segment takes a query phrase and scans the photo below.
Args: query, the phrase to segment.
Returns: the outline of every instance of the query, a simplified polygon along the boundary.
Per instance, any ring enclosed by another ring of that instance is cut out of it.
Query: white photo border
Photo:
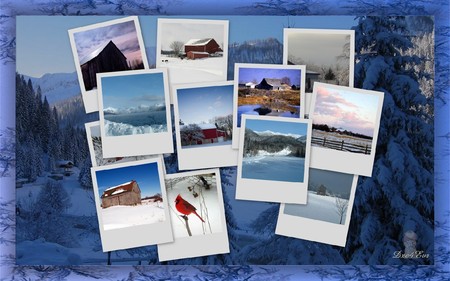
[[[383,92],[374,91],[335,85],[318,82],[315,82],[314,85],[311,106],[310,118],[314,121],[314,112],[317,95],[317,90],[319,86],[325,87],[338,90],[344,90],[348,92],[359,93],[363,95],[370,95],[377,96],[379,99],[377,107],[377,111],[372,142],[371,145],[371,153],[368,155],[356,153],[340,151],[334,149],[311,146],[311,158],[310,167],[320,169],[371,177],[372,173],[378,137],[381,115],[383,106],[384,96]]]
[[[89,113],[99,111],[98,98],[97,99],[98,90],[93,89],[93,90],[86,91],[83,78],[74,36],[75,33],[91,30],[112,25],[130,21],[133,21],[135,25],[138,40],[143,62],[144,69],[149,69],[149,65],[148,62],[144,43],[138,17],[136,16],[131,16],[122,18],[99,23],[72,29],[68,30],[69,38],[74,61],[78,79],[81,93],[86,113]]]
[[[305,91],[306,69],[306,65],[287,65],[265,64],[237,63],[235,63],[234,76],[234,85],[233,108],[233,136],[232,145],[233,149],[239,149],[240,128],[237,127],[237,122],[238,116],[237,112],[238,108],[238,101],[239,79],[239,70],[242,68],[252,68],[275,69],[286,69],[299,70],[301,71],[300,84],[300,109],[299,118],[303,119],[305,112]]]
[[[288,37],[289,34],[320,34],[324,35],[331,34],[335,34],[350,35],[350,44],[349,67],[349,87],[354,87],[354,77],[355,55],[355,30],[330,29],[314,29],[292,28],[283,28],[283,64],[288,64],[288,46],[289,42]],[[312,93],[305,91],[305,116],[309,116],[311,106],[310,106],[312,98]]]
[[[236,194],[236,200],[245,200],[271,202],[283,203],[306,204],[307,202],[307,197],[309,177],[309,169],[312,127],[312,121],[307,119],[288,118],[284,118],[268,116],[262,116],[242,115],[241,128],[245,128],[247,120],[259,120],[283,122],[302,123],[307,125],[307,135],[304,166],[304,178],[303,182],[290,182],[266,180],[250,179],[242,178],[243,146],[244,145],[245,129],[240,131],[241,133],[239,147],[239,155],[237,171]]]
[[[149,159],[123,163],[91,168],[91,173],[93,184],[93,188],[99,226],[102,248],[103,252],[151,245],[172,242],[173,238],[168,204],[164,178],[164,167],[161,158],[155,158],[153,159]],[[96,175],[96,171],[111,170],[126,167],[149,164],[151,163],[157,163],[159,177],[161,190],[161,194],[163,201],[165,220],[161,222],[140,225],[124,228],[105,230],[103,226],[102,210]],[[124,239],[124,237],[133,237],[133,239]]]
[[[171,174],[166,174],[165,179],[173,179],[196,175],[208,174],[213,173],[216,175],[216,182],[222,229],[220,233],[179,238],[174,239],[174,242],[162,244],[157,246],[158,250],[158,257],[159,261],[175,260],[177,259],[198,257],[203,256],[229,253],[229,244],[224,206],[221,183],[220,170],[216,168],[216,169],[199,170],[190,172]]]
[[[236,166],[238,162],[238,151],[233,149],[232,148],[232,144],[212,147],[206,147],[190,148],[184,149],[181,145],[180,126],[179,122],[175,121],[175,129],[177,152],[179,170],[205,169],[210,168],[221,167]],[[197,88],[210,87],[233,86],[233,81],[226,81],[224,82],[213,82],[189,84],[180,84],[174,86],[175,95],[173,96],[174,100],[174,120],[179,120],[180,118],[178,102],[178,90]]]
[[[150,155],[168,153],[173,153],[174,151],[173,147],[172,128],[171,114],[169,98],[167,73],[167,69],[148,69],[144,70],[132,70],[128,71],[103,73],[97,74],[99,112],[101,136],[102,138],[102,150],[104,158]],[[158,73],[162,73],[163,77],[166,112],[167,132],[121,136],[106,136],[105,132],[104,123],[103,100],[101,79],[106,77],[126,76],[148,74],[156,74]]]
[[[345,247],[354,201],[358,179],[358,175],[353,175],[353,179],[351,189],[348,207],[346,212],[345,223],[344,225],[331,223],[324,221],[297,216],[284,214],[285,204],[280,204],[280,208],[276,227],[275,234],[285,236],[317,242],[343,247]]]
[[[175,103],[173,97],[176,93],[174,86],[177,85],[184,85],[189,83],[183,82],[172,81],[173,75],[169,74],[174,71],[172,71],[169,66],[161,63],[161,37],[165,35],[162,34],[163,25],[173,23],[179,23],[187,25],[191,24],[218,25],[223,25],[224,30],[223,47],[223,57],[224,61],[223,72],[221,76],[218,75],[219,78],[208,81],[206,81],[200,77],[198,80],[194,79],[191,83],[214,82],[227,81],[228,63],[228,54],[229,32],[229,20],[195,19],[169,18],[157,18],[157,29],[156,52],[156,68],[167,68],[169,75],[169,82],[170,96],[171,104]]]

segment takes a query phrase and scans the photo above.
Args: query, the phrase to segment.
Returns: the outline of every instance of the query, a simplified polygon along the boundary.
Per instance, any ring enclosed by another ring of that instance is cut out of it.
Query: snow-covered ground
[[[169,78],[171,83],[188,83],[208,81],[217,81],[222,79],[226,73],[227,62],[224,57],[211,57],[192,60],[190,59],[183,59],[162,55],[161,59],[168,62],[162,62],[161,67],[169,67]]]
[[[145,134],[154,133],[167,132],[167,125],[152,125],[134,126],[129,124],[112,122],[105,119],[105,136],[119,136],[128,135]]]
[[[242,178],[251,179],[294,182],[303,182],[304,178],[304,164],[305,160],[304,158],[284,156],[265,156],[245,157],[242,162]]]
[[[199,195],[196,199],[193,195],[193,192],[189,191],[188,187],[192,187],[193,183],[187,178],[172,185],[166,184],[172,227],[175,239],[188,236],[184,221],[180,216],[181,214],[176,209],[175,204],[175,200],[178,194],[184,199],[193,205],[197,209],[197,213],[206,221],[203,224],[200,219],[193,214],[189,215],[188,218],[189,225],[193,236],[222,232],[221,210],[220,208],[216,184],[215,183],[216,179],[214,176],[211,182],[214,183],[209,190],[202,188],[195,186],[195,190]]]
[[[258,150],[258,152],[256,156],[286,156],[292,153],[292,152],[289,148],[285,148],[282,150],[274,153],[270,153],[264,150]]]
[[[316,192],[308,191],[307,205],[285,204],[284,214],[302,217],[317,220],[338,224],[339,224],[340,220],[340,216],[337,211],[336,204],[336,198],[329,196],[316,195]],[[342,224],[345,224],[346,211],[342,219]],[[340,199],[344,201],[349,201],[344,199]],[[347,210],[352,206],[348,206]]]
[[[232,145],[232,140],[227,140],[227,141],[211,143],[196,145],[190,145],[182,146],[183,149],[199,148],[210,147],[220,146],[227,145]]]
[[[315,128],[312,132],[312,136],[315,137],[323,139],[325,136],[327,140],[338,141],[342,141],[343,139],[345,143],[346,143],[365,146],[365,145],[369,145],[369,147],[371,146],[372,142],[372,140],[355,137],[347,135],[341,135],[337,133],[331,132],[326,132],[319,130],[315,130]],[[313,144],[311,145],[316,146],[322,147],[320,146],[322,145]]]
[[[141,205],[131,206],[112,206],[101,210],[101,214],[103,225],[104,230],[108,230],[127,227],[136,226],[134,225],[150,224],[164,221],[165,219],[163,204],[159,202],[154,202],[151,200],[143,200]]]

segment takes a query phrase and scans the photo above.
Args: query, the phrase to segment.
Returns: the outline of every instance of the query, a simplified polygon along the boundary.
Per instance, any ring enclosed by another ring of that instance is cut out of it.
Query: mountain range
[[[302,136],[293,134],[282,134],[271,132],[272,131],[256,132],[248,128],[245,129],[244,146],[244,156],[255,156],[261,154],[261,152],[266,152],[270,154],[275,154],[283,150],[292,152],[288,156],[305,157],[306,145],[306,136]]]

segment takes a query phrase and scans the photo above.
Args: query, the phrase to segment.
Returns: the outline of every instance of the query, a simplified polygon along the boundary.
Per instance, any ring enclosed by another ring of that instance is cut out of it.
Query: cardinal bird
[[[178,195],[175,200],[175,206],[178,211],[183,214],[187,216],[193,213],[203,222],[206,222],[197,214],[196,209],[194,206],[185,200],[179,195]]]

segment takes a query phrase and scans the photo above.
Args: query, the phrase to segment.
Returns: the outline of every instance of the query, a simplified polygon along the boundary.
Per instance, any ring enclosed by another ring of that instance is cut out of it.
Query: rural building
[[[314,82],[319,81],[319,79],[320,73],[308,70],[306,70],[306,80],[305,91],[308,92],[312,92],[313,90],[313,86]]]
[[[258,89],[271,90],[281,90],[283,89],[281,81],[281,79],[263,78],[261,82],[254,87]]]
[[[200,52],[194,51],[190,51],[186,53],[186,55],[188,59],[191,59],[196,60],[194,59],[209,57],[209,53],[207,52]]]
[[[74,163],[72,161],[68,160],[60,160],[56,162],[56,164],[57,172],[66,175],[64,176],[69,176],[73,173],[72,168],[74,167]]]
[[[217,127],[213,124],[198,124],[198,125],[202,131],[204,138],[196,140],[196,144],[204,144],[222,142],[226,140],[226,132],[222,130],[217,129]],[[187,145],[189,143],[183,143],[183,145]],[[181,130],[183,130],[183,126],[181,126]]]
[[[253,89],[256,87],[256,84],[252,82],[249,82],[245,84],[245,87]]]
[[[217,42],[212,38],[206,38],[202,39],[192,39],[187,42],[184,46],[184,52],[187,54],[192,51],[193,52],[205,52],[209,54],[212,54],[218,52],[222,52],[222,50]]]
[[[134,205],[141,204],[141,191],[138,184],[134,179],[132,181],[116,186],[111,187],[105,190],[101,196],[102,201],[101,206],[103,208],[107,208],[111,206],[122,205]]]
[[[97,87],[97,83],[96,76],[97,73],[110,72],[121,71],[129,69],[125,55],[124,55],[111,40],[109,42],[101,46],[80,60],[81,70],[86,91],[90,90]]]
[[[320,185],[318,189],[317,190],[316,194],[319,195],[326,196],[327,194],[326,195],[327,190],[325,186],[324,185]]]

